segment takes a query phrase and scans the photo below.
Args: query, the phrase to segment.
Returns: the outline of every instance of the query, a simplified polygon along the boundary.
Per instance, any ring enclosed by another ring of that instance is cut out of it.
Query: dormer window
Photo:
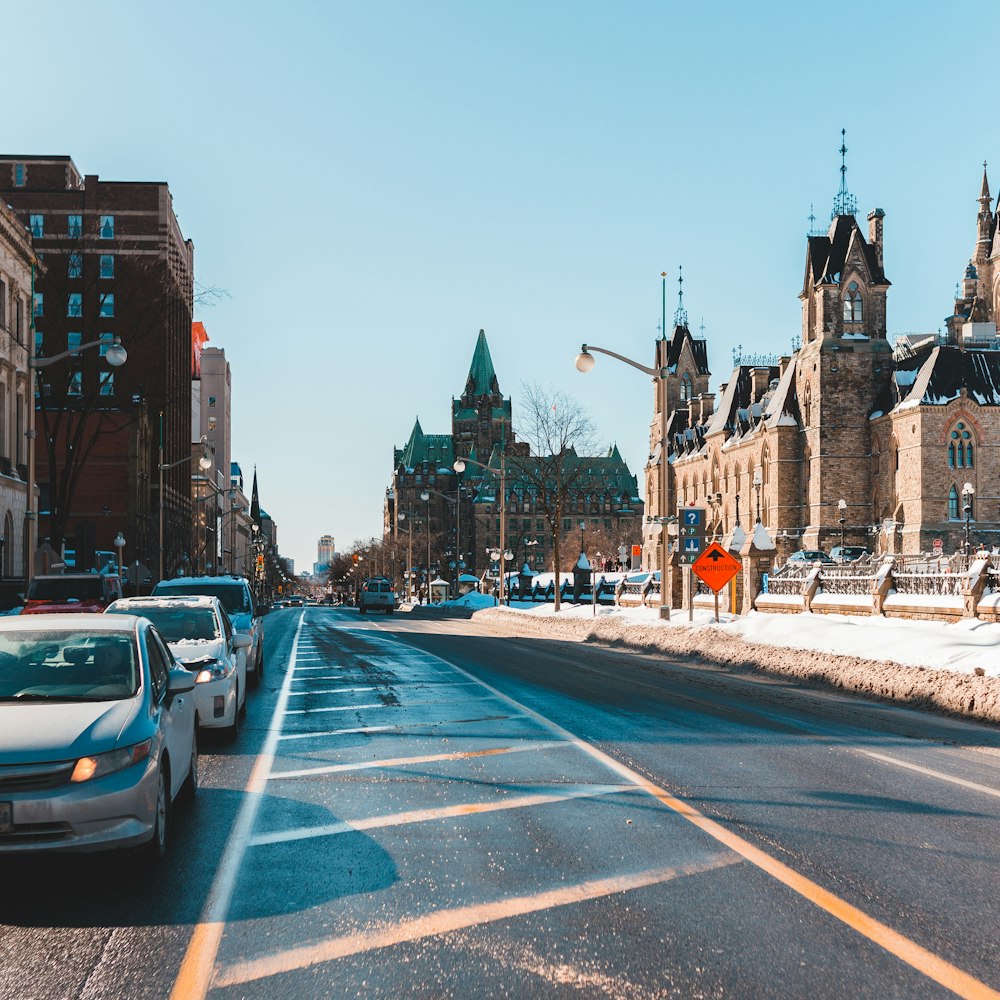
[[[856,324],[863,322],[863,307],[861,294],[857,282],[853,281],[848,286],[843,302],[843,319],[844,323]]]

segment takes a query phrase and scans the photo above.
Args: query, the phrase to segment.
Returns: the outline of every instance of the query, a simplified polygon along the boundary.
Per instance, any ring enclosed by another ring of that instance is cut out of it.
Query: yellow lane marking
[[[533,751],[538,750],[565,747],[565,741],[556,741],[524,743],[520,745],[479,750],[395,758],[346,764],[329,765],[278,772],[272,772],[269,776],[269,780],[293,778],[377,768],[405,767],[411,765]]]
[[[1000,789],[977,783],[895,758],[890,756],[858,748],[855,752],[874,759],[917,772],[923,775],[957,785],[978,792],[995,797],[1000,798]]]
[[[717,869],[738,862],[738,858],[727,852],[702,862],[668,868],[661,868],[629,875],[589,881],[533,895],[510,898],[490,903],[448,909],[409,919],[383,929],[346,935],[257,959],[237,963],[222,970],[213,985],[223,988],[247,983],[354,955],[561,906],[571,905]]]
[[[299,619],[292,645],[288,669],[283,682],[264,744],[250,775],[239,811],[222,853],[220,864],[198,923],[195,928],[170,995],[170,1000],[202,1000],[209,990],[235,884],[266,786],[266,778],[272,765],[297,659],[298,646],[305,616],[304,609]]]
[[[592,785],[570,786],[548,794],[542,793],[512,797],[489,802],[461,804],[433,809],[415,810],[315,826],[288,829],[255,835],[249,841],[250,846],[260,846],[419,823],[464,816],[524,808],[584,798],[591,798],[624,792],[634,792],[634,786],[629,785]]]
[[[569,741],[616,773],[630,781],[700,829],[823,910],[916,970],[959,996],[973,1000],[1000,1000],[999,992],[828,891],[703,814],[686,802],[677,798],[601,750],[442,657],[425,654],[451,666],[462,675],[476,681],[502,701],[537,721],[555,735]]]

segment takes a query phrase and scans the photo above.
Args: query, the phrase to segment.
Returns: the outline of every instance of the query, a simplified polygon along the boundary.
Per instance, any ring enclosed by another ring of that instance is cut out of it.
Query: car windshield
[[[246,589],[242,584],[235,583],[203,583],[165,584],[156,588],[153,596],[188,595],[198,595],[216,597],[229,613],[248,613],[252,611],[247,598]]]
[[[0,701],[112,701],[132,697],[139,688],[134,638],[130,635],[111,633],[106,631],[66,630],[18,631],[0,632]]]
[[[97,575],[84,577],[35,577],[29,585],[26,596],[26,600],[43,600],[55,603],[66,603],[73,600],[102,599],[102,579]]]
[[[112,613],[139,615],[146,618],[152,622],[167,642],[178,642],[200,640],[216,640],[221,637],[216,617],[211,608],[183,608],[136,605],[132,607],[115,607]]]

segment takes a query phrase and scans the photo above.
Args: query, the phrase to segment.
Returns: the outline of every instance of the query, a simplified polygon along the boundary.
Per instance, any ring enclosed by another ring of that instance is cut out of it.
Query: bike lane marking
[[[210,987],[238,873],[247,849],[275,756],[278,739],[283,723],[297,660],[300,638],[306,614],[304,609],[297,625],[286,672],[263,747],[256,761],[245,789],[244,798],[223,851],[222,858],[198,923],[194,929],[170,995],[170,1000],[197,1000],[206,996]]]

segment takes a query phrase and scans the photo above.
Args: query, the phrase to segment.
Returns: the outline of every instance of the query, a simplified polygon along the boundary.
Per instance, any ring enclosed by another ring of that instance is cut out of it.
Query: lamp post
[[[841,536],[840,541],[841,550],[840,555],[841,560],[844,561],[845,534],[846,516],[847,503],[842,497],[838,502],[840,533]]]
[[[501,553],[505,551],[506,529],[506,481],[505,450],[500,450],[500,468],[496,469],[488,465],[469,458],[456,460],[453,467],[457,473],[464,472],[467,464],[472,464],[482,469],[493,473],[499,476],[500,498],[500,517],[499,548]],[[500,586],[498,598],[499,603],[503,603],[505,584],[503,571],[501,564],[500,581]]]
[[[159,476],[159,579],[163,581],[164,575],[164,472],[183,464],[194,460],[190,454],[172,463],[164,463],[164,450],[163,411],[160,411],[160,435],[158,468]],[[203,436],[201,443],[205,446],[203,453],[198,460],[199,466],[204,472],[211,468],[213,461],[207,446],[207,437]],[[259,526],[255,526],[255,531],[259,531]]]
[[[425,502],[425,517],[427,540],[426,569],[426,595],[427,603],[430,603],[430,593],[431,571],[430,567],[431,557],[431,541],[429,507],[430,494],[425,488],[420,495],[420,499]]]
[[[406,525],[408,538],[407,555],[407,567],[405,576],[407,581],[407,597],[408,603],[412,603],[412,522]],[[404,512],[400,512],[397,517],[397,522],[407,520],[407,514]]]
[[[119,585],[121,586],[123,582],[123,550],[126,544],[126,541],[121,531],[119,531],[113,541],[118,553],[118,565]]]
[[[42,369],[89,349],[103,349],[106,362],[113,368],[122,366],[127,360],[128,355],[118,336],[114,336],[110,342],[100,339],[90,341],[77,347],[46,358],[35,357],[35,337],[34,310],[30,309],[32,317],[27,347],[28,353],[28,369],[35,377],[30,380],[28,407],[28,492],[26,508],[26,518],[29,523],[28,551],[26,562],[26,583],[30,583],[34,573],[34,563],[38,529],[38,511],[35,498],[36,476],[35,439],[37,435],[35,423],[35,407],[33,394],[37,387],[40,402],[44,398],[40,387],[35,385],[38,370]]]
[[[575,360],[576,369],[583,373],[591,372],[597,362],[592,352],[600,353],[614,358],[650,376],[656,385],[660,418],[660,436],[659,515],[656,519],[661,526],[660,552],[660,619],[670,619],[670,605],[667,593],[668,541],[665,525],[667,516],[667,431],[666,380],[669,373],[666,367],[651,368],[613,351],[584,344]]]
[[[584,520],[580,520],[578,526],[579,527],[581,536],[580,549],[581,554],[585,554],[585,531],[586,523]]]
[[[971,483],[966,482],[963,487],[962,491],[963,503],[963,512],[965,516],[965,539],[964,546],[966,555],[971,554],[970,531],[970,525],[973,508],[973,497],[975,493],[975,489]]]
[[[759,468],[754,471],[752,484],[756,495],[756,523],[761,525],[761,514],[760,499],[763,482],[761,470]]]

